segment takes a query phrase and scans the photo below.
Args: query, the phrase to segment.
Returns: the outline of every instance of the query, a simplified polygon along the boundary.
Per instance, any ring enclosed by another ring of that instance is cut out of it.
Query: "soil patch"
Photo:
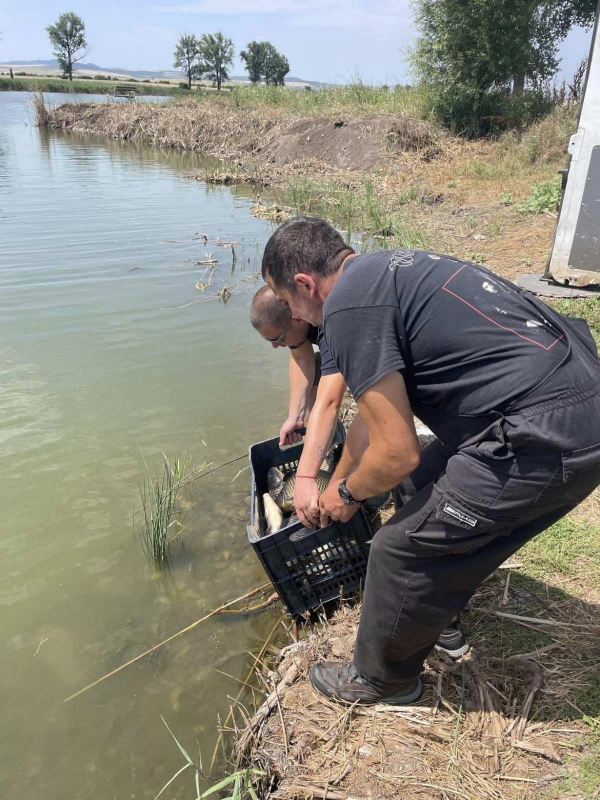
[[[261,151],[269,164],[283,165],[302,160],[317,160],[338,168],[361,172],[378,168],[399,169],[402,163],[397,160],[398,153],[420,151],[426,158],[433,158],[439,151],[439,142],[442,137],[441,131],[425,121],[391,115],[379,115],[362,118],[314,117],[298,120],[277,133],[276,137]]]

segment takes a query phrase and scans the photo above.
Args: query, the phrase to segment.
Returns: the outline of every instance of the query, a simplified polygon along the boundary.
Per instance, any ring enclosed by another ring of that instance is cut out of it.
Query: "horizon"
[[[0,63],[50,60],[55,58],[45,29],[65,11],[74,10],[84,21],[90,48],[83,60],[105,69],[115,68],[134,71],[173,71],[173,52],[177,38],[183,32],[199,34],[220,30],[233,40],[236,54],[230,74],[240,76],[247,73],[238,53],[252,40],[269,40],[290,62],[290,75],[308,81],[328,83],[346,83],[359,75],[366,83],[383,84],[410,83],[410,75],[405,52],[416,36],[409,0],[393,3],[389,0],[346,0],[301,1],[297,0],[205,0],[193,3],[159,2],[148,8],[140,0],[108,1],[100,8],[85,0],[66,8],[64,2],[33,0],[26,10],[16,9],[6,10],[0,19]],[[559,47],[561,63],[557,77],[570,79],[590,48],[591,32],[576,27]],[[31,18],[41,20],[32,29]]]

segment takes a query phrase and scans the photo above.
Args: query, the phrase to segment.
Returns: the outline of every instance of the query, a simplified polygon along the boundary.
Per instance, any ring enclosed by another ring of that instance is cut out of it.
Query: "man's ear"
[[[296,273],[294,276],[294,281],[296,285],[297,290],[301,289],[308,290],[309,293],[312,294],[316,291],[316,282],[313,276],[309,274],[303,273]]]

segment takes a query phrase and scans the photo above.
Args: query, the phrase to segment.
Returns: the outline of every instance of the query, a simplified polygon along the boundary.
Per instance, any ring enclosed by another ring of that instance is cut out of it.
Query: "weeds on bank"
[[[361,186],[351,189],[334,180],[317,183],[306,177],[289,182],[283,192],[285,201],[299,214],[307,214],[321,216],[329,220],[345,232],[347,243],[351,242],[354,231],[362,231],[367,238],[372,249],[392,247],[411,248],[425,248],[426,238],[422,228],[409,220],[407,215],[402,212],[403,207],[418,198],[419,190],[415,184],[385,203],[372,179],[364,179]]]
[[[554,212],[558,209],[560,203],[561,193],[561,178],[557,176],[554,178],[534,184],[531,194],[527,200],[517,206],[517,210],[521,213],[531,213]]]
[[[194,772],[196,793],[196,800],[202,800],[218,792],[231,791],[231,795],[222,798],[225,800],[258,800],[258,796],[255,790],[255,778],[259,778],[265,775],[263,771],[256,768],[250,767],[232,773],[204,792],[200,793],[200,779],[208,780],[202,771],[202,762],[200,766],[196,766],[186,751],[177,739],[162,716],[162,720],[186,762],[163,787],[156,796],[155,800],[167,789],[180,774],[191,766]]]
[[[322,88],[317,91],[292,91],[288,88],[271,86],[236,86],[226,95],[226,101],[233,103],[238,108],[249,108],[259,106],[268,106],[277,108],[284,112],[296,115],[309,116],[317,114],[341,114],[345,116],[377,112],[382,113],[389,113],[421,119],[428,119],[430,112],[430,105],[427,92],[409,86],[397,86],[393,88],[385,86],[372,86],[362,80],[358,75],[346,85]]]

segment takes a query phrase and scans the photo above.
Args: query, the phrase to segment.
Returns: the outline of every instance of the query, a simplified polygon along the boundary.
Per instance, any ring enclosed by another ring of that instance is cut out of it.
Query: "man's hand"
[[[360,504],[350,505],[345,504],[339,495],[338,488],[343,479],[341,480],[331,481],[327,489],[320,497],[320,525],[323,529],[331,521],[346,522],[353,517],[360,507]]]
[[[316,480],[308,478],[297,477],[294,494],[294,501],[296,512],[301,522],[308,528],[318,527],[320,519],[319,497],[318,488]]]
[[[284,446],[298,443],[304,437],[297,431],[304,427],[304,422],[302,418],[299,422],[296,418],[289,417],[282,426],[280,430],[280,435],[279,446],[282,447]]]

